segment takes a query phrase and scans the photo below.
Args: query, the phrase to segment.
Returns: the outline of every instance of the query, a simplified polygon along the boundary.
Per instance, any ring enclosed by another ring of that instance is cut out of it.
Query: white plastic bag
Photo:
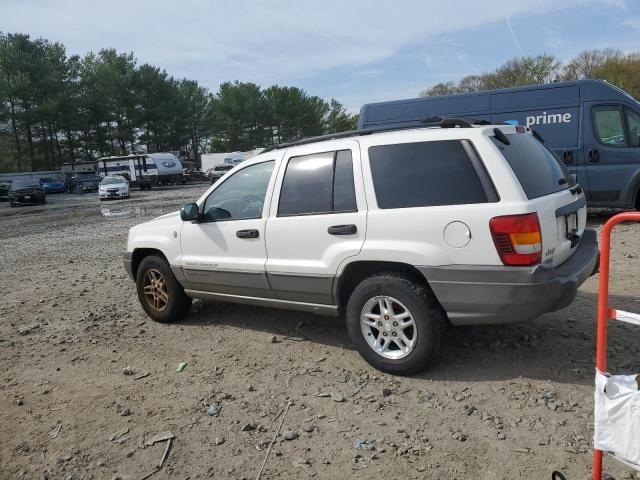
[[[635,375],[620,375],[608,376],[596,370],[594,447],[597,449],[615,454],[619,458],[640,466],[640,393]]]

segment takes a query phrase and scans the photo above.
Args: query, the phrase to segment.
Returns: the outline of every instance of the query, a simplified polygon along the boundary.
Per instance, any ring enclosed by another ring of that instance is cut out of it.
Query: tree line
[[[607,49],[584,51],[571,60],[565,63],[553,55],[545,54],[534,56],[527,56],[511,59],[493,71],[475,75],[469,75],[456,82],[450,81],[437,84],[421,92],[420,96],[435,96],[495,89],[526,85],[593,78],[606,80],[631,94],[634,98],[640,98],[640,53],[625,54],[618,50]]]
[[[111,48],[84,55],[67,55],[64,45],[44,39],[33,39],[23,34],[7,34],[0,32],[0,171],[57,169],[62,163],[93,159],[105,156],[147,152],[170,151],[189,159],[196,159],[202,153],[212,151],[243,151],[301,137],[354,129],[358,118],[350,113],[336,100],[327,101],[296,87],[271,86],[265,89],[253,83],[225,82],[214,94],[194,80],[176,78],[156,66],[139,63],[132,53],[120,53]]]

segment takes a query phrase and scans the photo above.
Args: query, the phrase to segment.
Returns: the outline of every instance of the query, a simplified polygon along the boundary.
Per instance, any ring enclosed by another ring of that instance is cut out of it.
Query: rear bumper
[[[123,260],[124,268],[128,275],[130,279],[135,280],[132,269],[132,253],[130,252],[124,252],[123,255]]]
[[[560,266],[539,265],[528,267],[468,266],[418,267],[428,280],[436,296],[446,311],[452,324],[462,325],[523,322],[537,317],[542,314],[564,308],[573,302],[578,288],[587,278],[597,272],[599,255],[596,233],[592,230],[586,230],[580,244],[572,256]]]

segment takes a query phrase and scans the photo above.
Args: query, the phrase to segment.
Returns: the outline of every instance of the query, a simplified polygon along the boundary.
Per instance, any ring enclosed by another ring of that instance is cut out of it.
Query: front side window
[[[622,147],[627,145],[623,115],[623,109],[618,106],[600,106],[593,109],[595,132],[599,142],[605,145]]]
[[[629,142],[630,146],[636,148],[640,147],[640,115],[637,113],[629,109],[626,109],[627,122],[629,131]]]
[[[278,216],[284,216],[329,213],[352,212],[357,211],[354,182],[352,156],[350,150],[340,150],[295,157],[289,160],[282,185],[278,210]]]
[[[274,167],[274,161],[268,161],[247,167],[235,173],[211,193],[206,199],[203,211],[203,220],[208,221],[252,219],[261,218],[269,181]]]
[[[373,146],[369,148],[369,159],[378,206],[383,209],[486,203],[488,198],[476,171],[461,142],[457,140],[449,140]]]

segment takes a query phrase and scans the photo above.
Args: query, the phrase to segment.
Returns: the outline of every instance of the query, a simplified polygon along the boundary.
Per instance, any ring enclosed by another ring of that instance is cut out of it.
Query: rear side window
[[[357,211],[354,184],[352,156],[350,150],[342,150],[319,153],[291,158],[288,163],[281,190],[278,211],[278,216],[306,215],[311,214],[350,212]]]
[[[491,139],[501,152],[516,176],[528,198],[533,199],[561,191],[575,185],[575,181],[562,162],[546,147],[529,134],[516,133],[507,135],[510,144],[506,145],[493,136]]]
[[[455,140],[424,142],[374,146],[369,148],[369,157],[378,207],[385,209],[484,203],[488,202],[488,198],[474,166],[461,141]]]

